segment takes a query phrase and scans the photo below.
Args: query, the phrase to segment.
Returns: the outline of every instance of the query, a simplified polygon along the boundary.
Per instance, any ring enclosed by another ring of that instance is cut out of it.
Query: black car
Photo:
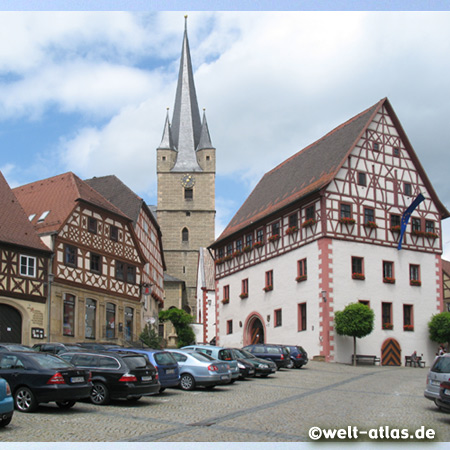
[[[71,364],[54,355],[30,351],[6,352],[0,352],[0,377],[4,378],[9,383],[13,396],[16,409],[22,412],[31,412],[38,408],[39,403],[56,402],[61,409],[67,409],[73,406],[78,400],[88,397],[92,388],[89,371],[77,368]]]
[[[247,361],[247,358],[246,358],[236,349],[231,348],[230,351],[231,350],[233,357],[237,362],[238,367],[240,372],[240,374],[239,378],[242,379],[255,376],[255,367],[252,363]]]
[[[252,364],[255,370],[255,376],[266,377],[271,374],[276,372],[277,366],[273,361],[264,359],[258,358],[256,356],[244,349],[232,349],[238,355],[240,360],[245,360],[245,363]]]
[[[270,344],[254,344],[243,347],[248,351],[257,357],[260,358],[273,361],[277,365],[277,369],[286,368],[288,367],[290,363],[289,352],[280,345]]]
[[[77,367],[87,369],[91,372],[92,380],[92,390],[88,396],[94,404],[101,405],[107,404],[112,399],[126,399],[134,402],[144,396],[152,395],[158,393],[160,389],[160,384],[158,380],[158,374],[156,369],[145,356],[131,352],[127,353],[97,352],[86,350],[61,354],[61,357]]]
[[[84,349],[77,344],[50,343],[43,343],[41,344],[37,344],[33,345],[32,350],[39,352],[54,354],[59,354],[71,351],[80,351]]]
[[[285,346],[289,349],[291,362],[294,368],[300,368],[308,363],[308,355],[304,348],[300,346],[288,345]]]

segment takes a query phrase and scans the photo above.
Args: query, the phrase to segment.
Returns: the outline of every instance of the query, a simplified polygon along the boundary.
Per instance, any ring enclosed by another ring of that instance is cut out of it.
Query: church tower
[[[173,289],[173,280],[181,280],[185,285],[184,300],[189,306],[191,315],[196,316],[196,289],[199,249],[210,245],[215,240],[215,180],[216,150],[212,145],[204,110],[201,120],[196,94],[187,31],[187,15],[186,18],[177,88],[171,124],[167,113],[162,139],[157,151],[157,172],[158,194],[157,217],[162,233],[164,254],[167,268],[165,280],[170,280],[166,287],[165,309],[171,306],[180,307],[180,288]]]

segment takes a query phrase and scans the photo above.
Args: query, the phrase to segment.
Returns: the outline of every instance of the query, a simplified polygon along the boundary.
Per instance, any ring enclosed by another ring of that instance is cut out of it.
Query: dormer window
[[[33,220],[36,216],[36,214],[31,214],[28,218],[30,222],[33,221]]]
[[[50,212],[51,211],[46,211],[42,213],[37,222],[37,223],[41,223],[44,222],[44,221]]]

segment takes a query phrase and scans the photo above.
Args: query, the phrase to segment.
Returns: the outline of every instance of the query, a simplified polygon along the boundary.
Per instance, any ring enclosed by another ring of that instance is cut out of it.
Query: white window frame
[[[20,255],[19,268],[19,272],[21,276],[24,276],[32,278],[36,278],[36,261],[37,263],[36,257],[34,257],[26,255]],[[26,270],[24,274],[23,267],[24,265],[26,268]],[[21,262],[25,259],[25,263]],[[32,273],[30,273],[30,269],[32,269]],[[30,262],[31,261],[34,263],[30,264]]]

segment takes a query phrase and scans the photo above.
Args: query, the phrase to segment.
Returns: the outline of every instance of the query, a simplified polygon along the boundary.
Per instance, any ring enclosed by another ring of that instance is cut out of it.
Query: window
[[[228,256],[232,255],[233,250],[233,246],[230,242],[230,244],[227,244],[226,251],[226,255]]]
[[[241,252],[242,250],[242,239],[238,239],[236,242],[236,251]]]
[[[241,295],[244,296],[248,296],[249,290],[249,286],[248,279],[243,279],[241,285]]]
[[[297,214],[298,213],[294,213],[289,216],[289,227],[296,227],[298,224],[297,219],[298,221]]]
[[[280,226],[279,222],[277,222],[272,224],[272,236],[279,235],[280,233]]]
[[[412,185],[410,183],[406,183],[405,181],[404,186],[404,194],[408,196],[411,196],[412,194]]]
[[[362,186],[366,186],[367,185],[366,178],[366,173],[362,172],[358,172],[358,185]]]
[[[421,285],[420,276],[420,266],[418,265],[411,264],[410,267],[410,284],[413,285]]]
[[[282,309],[278,309],[274,311],[274,325],[275,327],[279,327],[282,326]]]
[[[258,230],[257,229],[256,237],[256,241],[259,242],[263,242],[264,240],[264,232],[262,228]]]
[[[352,257],[352,277],[355,278],[361,278],[361,276],[364,276],[363,259],[364,258],[358,257]]]
[[[93,272],[101,274],[101,270],[102,266],[101,265],[102,261],[102,257],[101,256],[97,254],[91,253],[90,262],[90,271]]]
[[[407,331],[413,331],[413,305],[409,305],[405,304],[403,306],[403,320],[404,330]]]
[[[110,228],[110,239],[113,241],[117,242],[118,240],[118,227],[111,225]]]
[[[396,156],[400,156],[400,149],[397,147],[393,147],[393,155]]]
[[[187,227],[183,228],[182,233],[182,242],[188,242],[189,240],[189,232],[187,228],[185,228]]]
[[[133,328],[134,316],[134,312],[133,308],[127,307],[125,307],[124,314],[125,329],[124,327],[125,336],[124,334],[125,340],[129,342],[133,340]]]
[[[120,261],[116,261],[115,276],[116,279],[121,281],[125,281],[128,283],[135,284],[136,282],[136,267],[125,263]]]
[[[131,265],[127,265],[127,283],[134,284],[136,283],[136,269],[135,267]]]
[[[378,151],[380,150],[380,146],[378,142],[373,142],[373,149],[374,151]]]
[[[77,248],[73,246],[69,245],[65,245],[64,255],[64,259],[65,265],[75,267],[77,267]]]
[[[251,247],[253,243],[253,238],[252,234],[247,234],[249,235],[246,235],[245,239],[246,245],[247,247]]]
[[[412,218],[411,221],[412,231],[421,231],[421,220],[418,218]]]
[[[97,219],[93,218],[94,217],[89,217],[88,220],[88,231],[92,233],[97,234],[98,230]]]
[[[315,205],[311,205],[307,207],[305,213],[305,218],[306,220],[315,219]]]
[[[113,338],[115,337],[115,333],[116,311],[116,305],[112,303],[106,303],[106,337],[109,338]]]
[[[382,305],[382,329],[393,329],[392,312],[392,303],[383,302]]]
[[[364,208],[364,224],[368,224],[370,222],[374,223],[375,221],[375,216],[374,209],[370,208]]]
[[[185,200],[193,200],[193,189],[191,188],[185,188],[184,192],[184,196]]]
[[[351,205],[349,204],[342,203],[340,206],[340,218],[351,218]]]
[[[430,233],[435,233],[435,225],[434,221],[426,220],[425,223],[425,232]]]
[[[360,303],[366,306],[370,307],[370,301],[366,300],[359,300],[359,304]]]
[[[274,289],[273,288],[273,270],[272,270],[265,272],[265,289],[270,290]]]
[[[226,301],[230,299],[230,292],[229,285],[225,285],[224,287],[223,285],[223,300]]]
[[[71,294],[64,294],[63,307],[63,335],[68,336],[74,336],[75,324],[75,296]]]
[[[391,214],[390,217],[390,226],[393,227],[400,227],[401,225],[401,219],[400,215],[395,214]]]
[[[85,338],[90,339],[95,339],[96,325],[96,301],[87,297],[86,301],[85,314]]]
[[[20,275],[30,277],[36,277],[36,258],[31,256],[21,255],[20,258]]]
[[[227,334],[232,334],[233,332],[233,322],[232,320],[228,320],[227,323]]]
[[[304,259],[297,261],[297,281],[302,281],[307,279],[307,260],[305,257]]]
[[[224,251],[223,247],[222,247],[218,249],[218,257],[219,259],[224,257]]]
[[[383,261],[383,278],[385,282],[390,282],[388,281],[394,280],[394,263],[389,261]]]
[[[307,305],[306,303],[302,303],[298,305],[298,331],[306,331],[307,327]]]

